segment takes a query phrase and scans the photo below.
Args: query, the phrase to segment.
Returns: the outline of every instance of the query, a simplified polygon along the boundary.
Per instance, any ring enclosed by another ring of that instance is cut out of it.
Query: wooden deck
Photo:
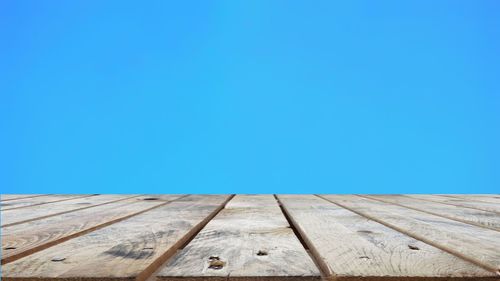
[[[159,280],[192,281],[252,280],[259,281],[274,280],[306,281],[323,279],[336,280],[455,280],[500,280],[500,195],[238,195],[34,195],[1,195],[2,280]]]

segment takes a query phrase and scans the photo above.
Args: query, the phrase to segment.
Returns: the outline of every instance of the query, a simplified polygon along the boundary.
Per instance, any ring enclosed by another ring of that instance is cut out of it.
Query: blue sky
[[[500,179],[500,3],[496,1],[137,1],[7,1],[0,1],[0,185],[2,193],[142,193],[499,193]]]

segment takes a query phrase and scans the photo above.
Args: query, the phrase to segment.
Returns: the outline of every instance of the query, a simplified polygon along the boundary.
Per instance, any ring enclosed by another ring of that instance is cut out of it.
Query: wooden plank
[[[0,197],[0,201],[8,201],[20,199],[36,197],[43,196],[47,196],[47,194],[1,194]]]
[[[498,245],[500,245],[500,233],[489,229],[482,228],[417,211],[395,205],[391,205],[375,200],[352,195],[323,195],[322,197],[341,206],[349,209],[359,214],[407,234],[417,239],[425,242],[476,264],[496,274],[500,268],[500,251],[498,251]]]
[[[46,204],[63,201],[76,199],[86,197],[93,196],[95,195],[49,195],[45,196],[42,196],[30,198],[24,198],[17,200],[9,201],[0,203],[1,211],[11,210],[28,207]]]
[[[107,280],[145,280],[157,268],[176,252],[178,248],[185,243],[201,229],[206,222],[216,214],[223,207],[229,196],[217,195],[200,195],[185,197],[178,201],[168,204],[134,217],[57,245],[8,264],[2,267],[3,280],[80,280],[84,279]]]
[[[486,211],[493,212],[500,214],[500,204],[484,202],[473,201],[463,199],[446,197],[437,195],[423,195],[420,194],[416,195],[404,195],[409,197],[418,199],[425,200],[451,205],[464,207],[469,208]]]
[[[447,194],[445,195],[438,195],[441,196],[450,197],[452,198],[464,200],[469,201],[476,201],[483,202],[487,203],[500,204],[500,195],[496,194]]]
[[[73,200],[69,200],[53,203],[51,203],[48,208],[47,205],[40,205],[11,210],[6,210],[1,212],[1,221],[2,227],[15,225],[49,217],[86,209],[111,203],[138,196],[140,195],[98,195],[100,196],[95,196],[80,198]]]
[[[378,223],[312,195],[279,195],[278,198],[289,215],[291,220],[308,245],[311,252],[316,256],[323,271],[333,280],[434,280],[454,280],[461,278],[472,280],[478,280],[490,278],[495,275],[473,264]]]
[[[400,195],[373,195],[371,196],[363,196],[363,197],[375,199],[380,201],[405,207],[427,213],[440,216],[451,219],[494,230],[500,231],[500,216],[492,212],[471,209],[458,206],[442,204],[435,202],[424,201]]]
[[[163,196],[163,200],[142,200],[150,197],[140,197],[114,203],[90,209],[83,210],[76,213],[70,213],[35,221],[2,228],[2,235],[2,264],[10,262],[46,248],[97,229],[106,226],[142,213],[165,204],[172,200],[178,199],[181,195],[174,195],[170,196]]]
[[[211,220],[195,238],[182,250],[177,253],[157,274],[157,280],[181,280],[201,278],[205,280],[257,280],[261,281],[278,279],[295,280],[320,280],[320,272],[290,227],[273,195],[236,195],[215,218]]]

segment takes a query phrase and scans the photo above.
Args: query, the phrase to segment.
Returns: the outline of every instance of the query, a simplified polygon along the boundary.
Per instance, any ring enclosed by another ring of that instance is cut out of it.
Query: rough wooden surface
[[[280,278],[320,279],[320,273],[312,260],[291,229],[276,200],[272,195],[237,195],[206,227],[157,274],[158,278],[165,280],[182,280],[202,277],[207,280],[216,280],[249,279],[264,280]]]
[[[436,204],[432,202],[428,202],[404,196],[393,195],[389,196],[377,195],[379,196],[365,196],[365,197],[401,206],[415,210],[428,213],[434,215],[440,216],[454,220],[471,224],[478,226],[500,231],[500,216],[492,212],[472,209],[459,206],[442,204]],[[499,200],[498,204],[500,204]]]
[[[376,279],[380,276],[395,277],[424,277],[428,278],[494,276],[493,274],[486,271],[456,257],[399,232],[329,202],[321,198],[310,195],[277,196],[304,236],[308,238],[309,247],[314,250],[323,262],[328,275],[334,276],[338,279],[349,277],[359,277],[365,280]]]
[[[392,228],[420,240],[470,261],[490,271],[494,272],[500,270],[500,252],[498,247],[500,240],[500,233],[489,229],[480,228],[475,226],[416,211],[395,205],[386,204],[379,201],[368,199],[353,195],[326,195],[325,198],[341,206]]]
[[[131,217],[153,209],[179,197],[180,196],[170,196],[166,202],[163,200],[145,201],[138,199],[131,202],[118,202],[110,206],[103,206],[103,208],[83,210],[79,215],[73,213],[61,215],[59,218],[49,218],[27,223],[4,228],[2,232],[2,246],[4,250],[2,253],[2,264],[12,261],[75,237]]]
[[[12,275],[30,280],[57,279],[67,280],[82,278],[97,278],[103,280],[121,280],[133,278],[144,281],[155,268],[169,257],[196,231],[201,227],[204,221],[209,219],[212,214],[222,207],[228,196],[191,196],[183,200],[179,200],[126,220],[96,231],[91,234],[73,239],[3,266],[3,272],[7,278]]]
[[[3,195],[0,195],[0,201],[6,201],[15,200],[19,199],[36,197],[43,196],[48,196],[45,194],[23,194],[15,195],[11,194],[5,195],[1,194]]]
[[[48,196],[43,196],[27,197],[19,199],[14,200],[2,201],[0,204],[2,212],[3,211],[11,210],[35,206],[47,204],[51,203],[64,201],[93,196],[94,195],[46,195]]]
[[[61,281],[92,280],[123,280],[220,281],[224,280],[259,281],[341,280],[374,281],[425,281],[500,280],[500,196],[479,194],[471,195],[449,194],[433,195],[276,195],[86,195],[13,195],[1,195],[2,243],[2,280],[30,281],[57,280]]]
[[[1,226],[4,227],[29,222],[35,220],[77,211],[107,204],[139,196],[137,195],[102,195],[100,196],[84,197],[73,200],[69,200],[57,202],[50,204],[50,209],[43,205],[39,205],[20,209],[15,211],[6,212],[2,212],[1,217]]]

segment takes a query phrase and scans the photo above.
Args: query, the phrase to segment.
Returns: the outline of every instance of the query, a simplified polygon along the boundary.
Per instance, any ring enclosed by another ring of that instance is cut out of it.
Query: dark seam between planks
[[[134,198],[144,195],[136,195],[134,196],[126,197],[124,198],[111,201],[98,204],[90,206],[83,207],[71,210],[61,212],[49,215],[42,216],[34,218],[7,224],[3,225],[0,226],[1,227],[6,227],[25,223],[30,222],[37,220],[44,219],[50,217],[69,213],[73,212],[87,209],[104,205],[117,202]],[[55,202],[50,202],[53,203],[57,203]],[[76,199],[80,199],[82,198],[78,198]]]
[[[288,211],[285,205],[284,205],[276,194],[273,194],[282,212],[291,228],[296,236],[311,258],[320,272],[321,278],[323,280],[331,278],[335,276],[335,273],[331,270],[329,266],[321,257],[314,245],[297,223]]]
[[[498,275],[500,275],[500,269],[488,266],[473,258],[468,257],[458,252],[452,250],[422,236],[410,233],[404,230],[399,227],[386,222],[381,219],[379,219],[363,212],[358,211],[349,207],[343,205],[343,204],[335,202],[329,199],[325,198],[320,195],[314,194],[322,199],[355,213],[368,219],[377,222],[393,229],[403,234],[411,237],[415,239],[437,248],[449,253],[463,260],[465,260],[489,271]]]
[[[227,199],[223,202],[203,220],[198,224],[196,225],[185,235],[177,242],[169,248],[159,257],[154,261],[140,273],[138,275],[135,279],[137,281],[153,281],[157,279],[156,276],[159,271],[169,262],[171,258],[175,256],[178,252],[186,247],[204,228],[214,217],[218,215],[235,196],[235,194],[230,194]]]
[[[173,200],[170,200],[160,204],[129,215],[97,225],[88,229],[72,234],[50,242],[45,243],[41,245],[31,248],[19,253],[6,258],[1,258],[1,265],[6,264],[24,257],[48,248],[69,240],[86,234],[102,228],[113,224],[141,214],[146,212],[166,205],[177,200],[178,200],[186,197],[190,195],[185,195],[180,197]]]
[[[3,211],[13,210],[17,209],[30,207],[42,205],[53,203],[61,202],[66,201],[80,199],[89,197],[96,196],[95,194],[90,194],[92,195],[81,195],[77,197],[72,198],[68,198],[54,201],[38,203],[30,205],[25,206],[21,206],[9,208],[5,208],[0,211],[4,212]]]
[[[38,197],[44,196],[48,196],[52,194],[42,194],[40,195],[36,195],[25,197],[16,198],[6,199],[2,199],[0,202],[10,201],[24,199],[28,199]],[[4,195],[10,195],[8,194],[1,194]]]
[[[432,215],[441,217],[443,218],[452,220],[471,225],[496,231],[500,231],[500,229],[493,227],[492,227],[478,223],[457,218],[455,218],[445,215],[433,212],[420,209],[414,207],[406,206],[402,204],[397,203],[388,201],[386,201],[382,198],[373,197],[364,195],[354,195],[367,199],[375,200],[383,203],[390,204],[409,209],[421,212]]]
[[[500,212],[484,209],[477,207],[473,207],[469,206],[461,205],[458,203],[452,203],[436,201],[431,199],[427,199],[415,197],[408,196],[404,194],[401,194],[401,196],[404,196],[410,198],[424,201],[429,202],[442,204],[455,206],[456,207],[460,207],[472,209],[489,212],[497,214],[500,214]],[[486,203],[485,201],[484,203]]]

